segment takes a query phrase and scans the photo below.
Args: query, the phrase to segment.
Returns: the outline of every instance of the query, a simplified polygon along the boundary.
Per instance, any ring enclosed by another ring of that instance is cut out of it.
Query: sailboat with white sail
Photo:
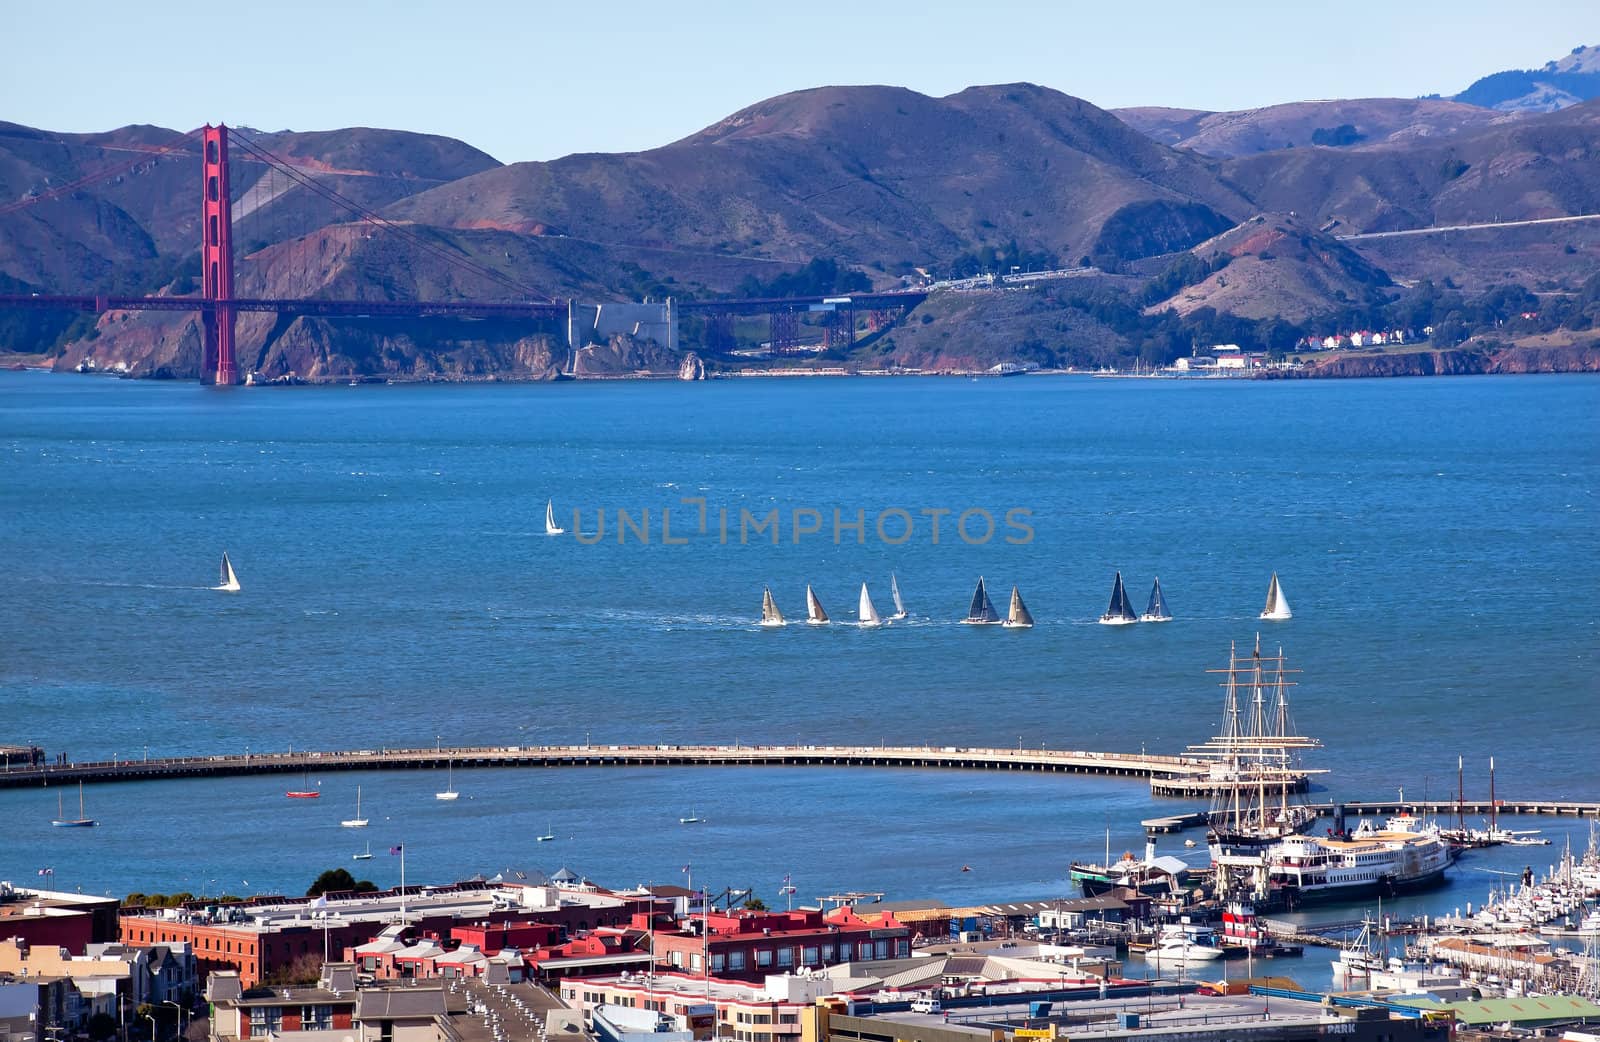
[[[366,845],[364,851],[352,855],[352,860],[370,860],[373,856],[370,850],[370,839]]]
[[[870,597],[867,585],[864,581],[861,587],[858,609],[858,621],[860,626],[864,628],[878,627],[882,625],[882,621]]]
[[[1008,615],[1003,624],[1004,628],[1018,629],[1023,628],[1032,628],[1034,624],[1033,618],[1022,600],[1018,587],[1014,586],[1012,591]]]
[[[437,800],[453,801],[458,799],[459,793],[453,788],[453,757],[447,761],[447,785],[446,789],[435,794]]]
[[[362,800],[361,788],[358,784],[357,797],[357,804],[355,816],[351,819],[346,819],[341,821],[341,826],[347,828],[361,828],[366,827],[369,823],[368,819],[362,816],[361,808]]]
[[[825,625],[830,623],[830,619],[809,583],[806,589],[807,617],[807,623],[811,625]]]
[[[961,622],[968,625],[998,625],[1002,622],[987,594],[984,577],[980,576],[969,606],[968,616]]]
[[[223,592],[240,592],[241,586],[231,565],[228,555],[225,550],[222,556],[220,567],[220,584],[211,589]]]
[[[565,533],[565,529],[556,524],[555,516],[553,510],[553,500],[547,500],[547,506],[545,522],[545,534],[551,536],[561,535]]]
[[[79,798],[80,802],[79,815],[78,819],[66,819],[60,793],[58,793],[58,817],[51,821],[52,827],[73,827],[77,828],[98,826],[98,822],[87,817],[84,808],[83,782],[79,782]]]
[[[904,606],[897,582],[897,578],[892,571],[891,576],[891,594],[895,609],[894,613],[890,616],[891,621],[899,621],[908,617],[908,613]]]
[[[1140,616],[1139,621],[1147,623],[1162,623],[1171,621],[1172,617],[1163,596],[1158,576],[1155,580],[1145,612]]]
[[[786,625],[786,621],[776,604],[769,586],[764,588],[760,626],[767,628],[778,628]]]
[[[1272,575],[1264,607],[1259,616],[1261,620],[1280,621],[1292,619],[1292,613],[1275,571]]]
[[[1140,619],[1133,611],[1119,570],[1116,574],[1108,610],[1097,620],[1103,625],[1125,625],[1137,623]]]

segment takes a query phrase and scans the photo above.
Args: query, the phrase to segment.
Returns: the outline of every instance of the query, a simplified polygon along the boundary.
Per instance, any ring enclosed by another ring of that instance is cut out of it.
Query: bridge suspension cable
[[[0,206],[0,215],[11,213],[42,202],[68,195],[93,185],[131,172],[141,165],[157,161],[173,152],[189,149],[200,131],[196,128],[169,145],[141,152],[132,160],[109,165],[82,176],[66,184]]]
[[[553,302],[552,298],[529,287],[508,275],[456,254],[438,244],[430,242],[401,224],[388,219],[306,174],[235,128],[229,128],[229,137],[255,158],[362,221],[374,225],[452,266],[497,284],[522,296],[534,298],[541,302]]]

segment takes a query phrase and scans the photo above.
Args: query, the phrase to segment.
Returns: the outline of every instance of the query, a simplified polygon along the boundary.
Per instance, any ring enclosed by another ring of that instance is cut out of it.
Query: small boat
[[[368,819],[362,817],[361,810],[361,788],[358,784],[357,803],[356,813],[354,818],[341,821],[341,826],[348,828],[359,828],[366,827],[369,823]]]
[[[1031,614],[1021,599],[1018,587],[1014,586],[1011,597],[1008,615],[1003,624],[1004,628],[1031,628],[1034,624]]]
[[[981,575],[969,606],[968,616],[961,622],[968,625],[997,625],[1002,621],[995,610],[987,594],[984,580]]]
[[[1158,576],[1153,585],[1149,600],[1145,611],[1140,617],[1139,621],[1146,623],[1159,623],[1171,621],[1172,616],[1164,600]]]
[[[79,818],[75,819],[66,819],[62,805],[61,795],[58,791],[58,817],[51,821],[52,827],[94,827],[99,823],[95,820],[87,818],[84,808],[83,784],[80,780],[79,788],[80,808]]]
[[[762,610],[761,626],[767,628],[778,628],[786,625],[786,620],[776,605],[769,586],[764,588]]]
[[[547,507],[545,523],[545,534],[551,536],[565,534],[565,529],[557,526],[553,510],[553,500],[547,500]]]
[[[894,613],[890,616],[891,621],[903,620],[908,617],[908,613],[904,606],[898,586],[895,574],[891,572],[891,594],[895,609]]]
[[[1259,616],[1263,620],[1280,621],[1292,618],[1290,607],[1284,595],[1276,572],[1273,572],[1270,583],[1265,605]]]
[[[861,587],[858,611],[859,626],[867,628],[882,626],[882,621],[875,608],[870,597],[867,585],[864,581]]]
[[[1225,953],[1221,947],[1204,943],[1202,939],[1210,939],[1211,935],[1203,934],[1192,935],[1175,931],[1162,934],[1155,947],[1144,953],[1146,960],[1187,962],[1194,961],[1210,961],[1222,958]]]
[[[220,584],[212,589],[217,591],[228,592],[239,592],[241,588],[240,584],[232,567],[228,555],[224,551],[220,567]]]
[[[678,820],[680,824],[691,824],[701,823],[705,820],[695,815],[691,808],[688,816],[680,817]]]
[[[290,790],[285,793],[286,798],[295,799],[313,799],[320,798],[320,789],[315,789],[310,786],[308,773],[308,769],[303,776],[303,787],[299,790]]]
[[[453,787],[453,757],[447,761],[447,785],[446,789],[435,794],[437,800],[452,801],[458,799],[459,794]]]
[[[369,840],[364,851],[352,855],[352,860],[370,860],[373,856],[370,850],[370,842]]]
[[[535,837],[537,842],[542,842],[553,841],[555,838],[552,825],[550,829],[544,834]]]
[[[824,625],[830,622],[828,615],[821,605],[809,583],[806,589],[807,615],[807,623],[813,625]]]
[[[1116,574],[1110,602],[1107,611],[1097,620],[1104,625],[1124,625],[1137,623],[1139,619],[1132,609],[1119,570]]]

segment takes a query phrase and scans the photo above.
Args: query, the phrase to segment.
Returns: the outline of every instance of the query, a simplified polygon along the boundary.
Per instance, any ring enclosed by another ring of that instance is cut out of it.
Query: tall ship
[[[1345,830],[1342,812],[1336,811],[1333,828],[1324,837],[1309,833],[1316,814],[1297,797],[1304,779],[1311,773],[1297,763],[1301,752],[1321,747],[1318,740],[1297,734],[1290,715],[1289,692],[1299,671],[1288,667],[1284,654],[1262,655],[1259,639],[1248,657],[1231,648],[1228,668],[1209,671],[1221,675],[1225,695],[1222,733],[1190,750],[1214,762],[1212,776],[1216,783],[1208,816],[1210,852],[1220,892],[1249,898],[1264,908],[1357,898],[1371,894],[1389,894],[1439,883],[1452,860],[1452,850],[1434,825],[1421,826],[1412,819],[1391,819],[1380,827],[1363,820],[1353,832]]]

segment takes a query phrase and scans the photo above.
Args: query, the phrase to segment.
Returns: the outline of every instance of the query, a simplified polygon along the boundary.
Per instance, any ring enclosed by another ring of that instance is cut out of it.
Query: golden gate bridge
[[[200,382],[227,386],[241,381],[235,339],[238,315],[259,312],[295,317],[511,319],[535,322],[569,321],[574,301],[546,295],[503,271],[484,265],[324,184],[310,172],[235,129],[207,124],[169,145],[143,151],[131,162],[94,171],[73,181],[0,206],[0,216],[82,192],[155,159],[184,153],[198,139],[201,164],[200,295],[22,294],[0,295],[0,308],[96,313],[123,311],[199,312],[203,336]],[[234,198],[231,183],[230,145],[254,161],[358,220],[394,236],[408,246],[500,288],[512,299],[421,300],[239,297],[235,295]],[[669,310],[670,315],[698,314],[705,319],[706,347],[723,351],[733,343],[732,326],[736,316],[769,316],[769,345],[774,354],[793,354],[799,346],[802,314],[821,312],[824,348],[853,348],[858,334],[857,310],[866,310],[871,331],[883,328],[927,297],[925,292],[913,290],[832,295],[676,301]]]

